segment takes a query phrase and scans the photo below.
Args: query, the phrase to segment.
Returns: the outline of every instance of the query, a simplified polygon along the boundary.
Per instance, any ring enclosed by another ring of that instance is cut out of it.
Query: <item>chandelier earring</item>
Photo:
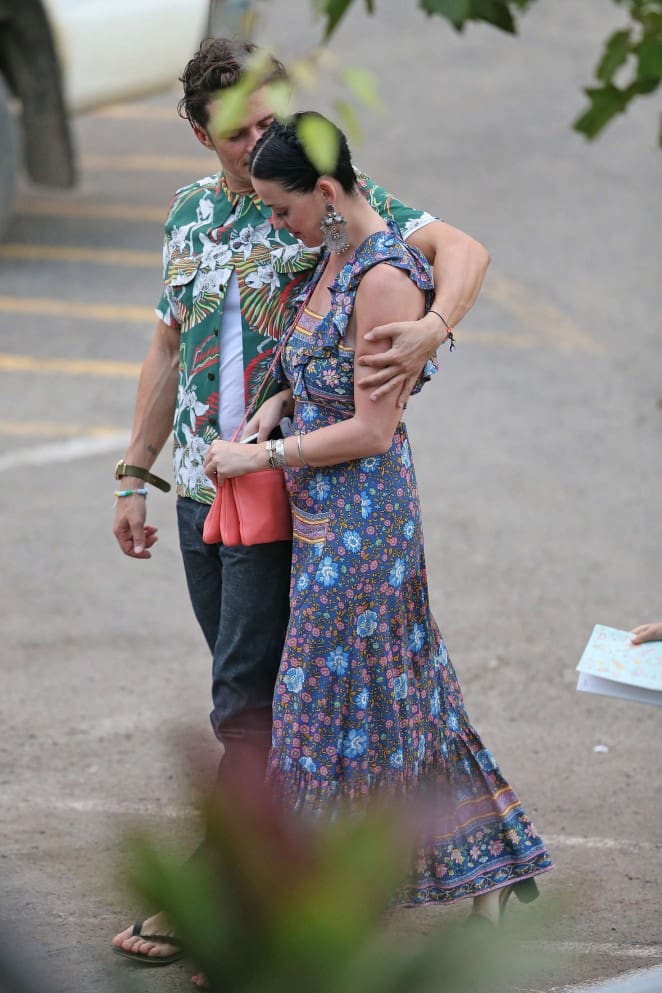
[[[326,209],[326,214],[320,226],[323,233],[323,242],[326,249],[330,252],[339,254],[346,251],[350,246],[347,234],[347,222],[343,215],[337,212],[333,204],[327,202]]]

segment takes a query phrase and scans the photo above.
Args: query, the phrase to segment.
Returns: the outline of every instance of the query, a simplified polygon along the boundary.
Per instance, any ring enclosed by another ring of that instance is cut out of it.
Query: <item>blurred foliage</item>
[[[628,23],[606,40],[595,74],[598,85],[585,88],[590,107],[574,121],[573,128],[590,139],[595,138],[615,116],[625,111],[635,98],[651,93],[659,87],[662,74],[662,0],[614,0],[627,14]],[[418,7],[429,15],[437,15],[448,20],[457,31],[462,31],[469,22],[484,22],[507,32],[515,33],[517,28],[516,15],[538,0],[418,0]],[[314,6],[324,19],[324,39],[329,40],[345,15],[360,0],[312,0]],[[375,6],[373,0],[363,0],[366,10],[372,15]],[[662,125],[657,139],[662,147]]]
[[[660,86],[662,75],[662,0],[612,0],[625,10],[626,23],[606,40],[594,74],[596,84],[583,89],[590,104],[573,123],[573,129],[593,140],[619,114],[625,112],[635,98],[650,94]],[[325,73],[330,71],[348,92],[333,102],[338,122],[353,143],[362,137],[356,111],[357,103],[373,110],[383,110],[374,75],[363,69],[343,67],[335,56],[323,45],[289,65],[290,83],[268,83],[267,87],[274,112],[283,118],[290,112],[294,91],[310,92],[318,89]],[[471,22],[483,22],[509,33],[517,32],[517,15],[540,0],[417,0],[418,8],[429,16],[443,17],[460,33]],[[266,51],[255,54],[245,79],[235,87],[224,92],[215,123],[221,132],[234,130],[244,116],[249,95],[262,83],[269,56]],[[376,14],[375,0],[311,0],[314,9],[323,21],[323,42],[330,39],[350,9],[361,3],[369,14]],[[335,159],[336,139],[333,132],[319,122],[300,136],[312,161],[324,172]],[[257,15],[254,8],[250,13],[252,30]],[[662,147],[662,120],[657,140]]]
[[[240,773],[231,787],[203,802],[207,842],[203,853],[186,863],[146,836],[133,838],[133,885],[139,896],[165,912],[190,962],[205,974],[213,993],[413,993],[491,993],[512,987],[514,962],[521,971],[524,956],[489,924],[478,929],[454,926],[430,934],[396,937],[387,921],[390,902],[405,874],[412,849],[412,816],[386,807],[365,814],[312,821],[287,815],[273,804],[254,776]]]
[[[458,31],[462,31],[469,21],[483,21],[509,32],[515,32],[516,28],[513,12],[517,9],[522,9],[531,4],[534,0],[418,0],[418,6],[429,15],[438,15],[447,19]],[[325,19],[324,39],[328,40],[334,32],[348,10],[355,5],[356,0],[312,0],[314,6]],[[375,12],[374,0],[363,0],[367,12],[371,14]]]
[[[288,66],[288,80],[268,81],[272,66],[270,50],[261,47],[247,60],[245,73],[239,83],[221,91],[210,114],[210,124],[216,135],[230,135],[240,127],[246,115],[250,97],[258,89],[262,89],[273,112],[280,118],[287,118],[292,112],[294,93],[310,93],[319,90],[326,75],[330,73],[346,92],[332,102],[340,125],[352,143],[362,138],[355,105],[363,105],[375,111],[383,110],[374,74],[360,68],[343,66],[338,58],[326,48],[321,47],[296,60]],[[308,120],[303,121],[299,135],[311,160],[320,172],[333,172],[337,161],[338,141],[336,131],[323,120]]]
[[[637,97],[651,93],[659,87],[662,76],[662,0],[614,0],[628,8],[630,23],[623,29],[612,34],[605,44],[602,55],[595,71],[595,77],[600,85],[584,89],[591,105],[574,123],[575,129],[589,138],[594,138],[616,115],[625,111],[632,101]],[[658,142],[662,148],[662,125],[658,135]]]

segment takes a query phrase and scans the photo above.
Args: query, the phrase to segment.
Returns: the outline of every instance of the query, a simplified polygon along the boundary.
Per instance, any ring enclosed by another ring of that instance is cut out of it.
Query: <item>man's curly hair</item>
[[[183,85],[184,94],[178,104],[178,114],[193,124],[206,130],[209,120],[209,101],[219,91],[232,86],[240,81],[245,71],[247,62],[252,55],[259,50],[257,45],[249,41],[221,38],[205,40],[194,56],[187,64],[180,79]],[[285,66],[271,55],[260,85],[279,79],[287,78]]]

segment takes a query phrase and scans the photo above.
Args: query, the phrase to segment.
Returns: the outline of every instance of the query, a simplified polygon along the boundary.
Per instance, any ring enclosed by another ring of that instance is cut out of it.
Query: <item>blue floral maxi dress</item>
[[[286,472],[294,526],[290,621],[274,699],[274,735],[268,775],[277,794],[289,807],[309,812],[332,811],[346,804],[365,804],[374,794],[410,797],[422,783],[438,789],[446,798],[431,841],[417,853],[414,870],[400,898],[406,903],[448,902],[528,879],[552,867],[550,858],[515,795],[468,720],[457,679],[429,605],[419,498],[406,427],[399,423],[388,453],[323,468],[295,468]],[[371,266],[385,261],[406,271],[423,291],[431,288],[430,272],[422,258],[408,249],[395,230],[370,235],[339,274],[331,288],[332,306],[324,319],[303,308],[284,350],[283,369],[293,388],[295,430],[303,434],[353,416],[354,354],[343,342],[360,278]],[[307,299],[324,268],[321,264],[307,290]]]

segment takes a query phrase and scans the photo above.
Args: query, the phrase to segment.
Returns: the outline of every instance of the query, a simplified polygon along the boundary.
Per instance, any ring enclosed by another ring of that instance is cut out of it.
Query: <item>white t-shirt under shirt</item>
[[[243,346],[239,288],[236,274],[234,269],[227,286],[220,329],[219,354],[219,406],[218,419],[221,439],[231,440],[245,413]]]

